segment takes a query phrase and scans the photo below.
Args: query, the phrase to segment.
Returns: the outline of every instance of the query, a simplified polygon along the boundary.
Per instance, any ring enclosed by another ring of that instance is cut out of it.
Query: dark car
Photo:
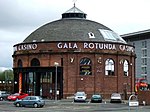
[[[41,98],[43,97],[37,96],[28,96],[22,99],[18,100],[17,99],[14,103],[14,105],[17,107],[21,107],[25,106],[28,107],[26,106],[31,107],[37,108],[38,107],[43,107],[45,105],[45,101]]]
[[[99,94],[93,94],[91,98],[91,103],[102,103],[102,96]]]
[[[10,94],[5,91],[0,91],[0,101],[7,100],[7,98]]]

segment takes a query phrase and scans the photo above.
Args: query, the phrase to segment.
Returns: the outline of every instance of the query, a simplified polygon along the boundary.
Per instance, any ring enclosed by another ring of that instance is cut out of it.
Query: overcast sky
[[[76,1],[76,7],[77,7],[81,10],[87,14],[87,19],[95,21],[100,23],[108,27],[117,33],[121,35],[122,34],[130,33],[145,30],[150,29],[150,16],[149,12],[150,10],[150,0],[0,0],[0,56],[0,67],[9,67],[9,68],[13,67],[12,63],[13,45],[20,43],[32,32],[41,26],[49,22],[51,22],[55,20],[61,19],[61,14],[65,12],[69,9],[73,7],[74,2],[72,1]]]

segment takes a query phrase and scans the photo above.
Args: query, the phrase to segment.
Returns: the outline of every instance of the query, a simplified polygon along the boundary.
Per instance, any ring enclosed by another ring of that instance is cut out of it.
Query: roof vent
[[[41,39],[42,42],[46,40],[42,39]]]
[[[89,37],[90,38],[95,38],[94,33],[90,32],[88,33]]]
[[[31,42],[36,42],[38,40],[34,40]]]
[[[79,9],[74,5],[74,7],[73,7],[64,13],[62,14],[62,18],[82,18],[86,19],[86,14],[82,11]]]

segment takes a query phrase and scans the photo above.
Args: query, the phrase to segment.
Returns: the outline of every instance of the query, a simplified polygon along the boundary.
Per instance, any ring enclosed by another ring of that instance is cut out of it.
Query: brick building
[[[21,43],[14,45],[13,63],[14,77],[15,84],[14,85],[14,92],[25,92],[34,95],[39,95],[54,98],[56,93],[58,98],[65,98],[73,95],[77,91],[85,91],[89,97],[94,93],[101,93],[105,98],[109,96],[114,92],[118,92],[123,94],[130,93],[134,92],[135,72],[135,57],[134,48],[132,45],[128,45],[120,36],[107,27],[99,23],[86,19],[86,14],[74,6],[69,10],[62,14],[62,18],[44,25],[36,30],[32,33]]]

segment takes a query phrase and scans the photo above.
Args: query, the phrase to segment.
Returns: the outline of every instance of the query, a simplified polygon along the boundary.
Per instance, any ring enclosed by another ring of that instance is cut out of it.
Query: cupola
[[[86,19],[86,14],[75,6],[75,3],[74,6],[70,9],[64,13],[62,14],[62,18],[81,18]]]

